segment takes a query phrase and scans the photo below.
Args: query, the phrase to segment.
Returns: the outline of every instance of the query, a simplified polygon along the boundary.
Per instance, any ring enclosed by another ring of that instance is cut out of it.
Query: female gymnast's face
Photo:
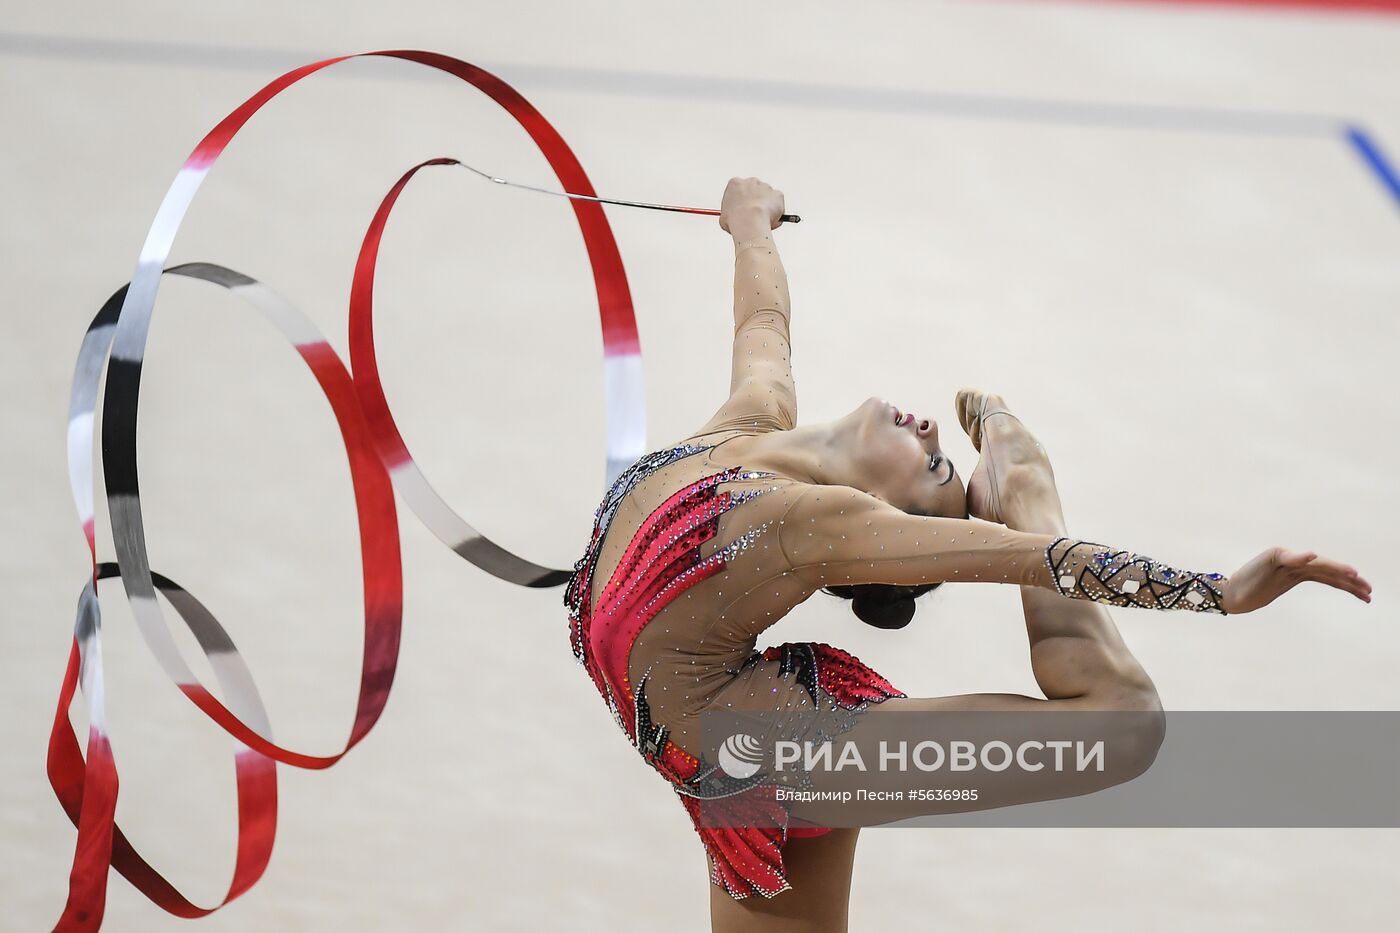
[[[900,409],[882,399],[871,397],[843,420],[852,432],[853,441],[851,453],[857,474],[854,485],[904,511],[915,514],[961,518],[968,515],[965,488],[953,464],[940,448],[938,426],[935,421]]]

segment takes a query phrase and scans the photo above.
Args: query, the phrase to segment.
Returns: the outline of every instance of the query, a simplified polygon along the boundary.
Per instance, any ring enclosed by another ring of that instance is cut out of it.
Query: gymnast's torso
[[[699,715],[710,708],[766,709],[810,702],[810,696],[799,681],[780,672],[781,661],[765,662],[754,654],[760,634],[815,591],[807,576],[797,571],[784,551],[782,534],[788,509],[808,486],[769,470],[747,455],[752,434],[732,429],[691,437],[647,455],[618,477],[595,516],[594,536],[577,569],[578,610],[572,632],[575,652],[630,734],[634,731],[637,692],[641,691],[652,723],[667,730],[668,739],[690,755],[698,754]]]
[[[787,826],[784,815],[766,829],[745,831],[707,826],[700,813],[707,801],[730,801],[739,787],[702,755],[701,716],[708,710],[758,712],[796,720],[815,710],[861,711],[868,703],[902,695],[881,676],[838,648],[816,643],[791,643],[756,651],[759,635],[819,588],[826,569],[812,548],[796,541],[810,533],[789,527],[815,490],[823,489],[758,466],[747,444],[751,431],[728,429],[697,435],[642,457],[618,477],[596,511],[593,532],[566,591],[573,651],[636,750],[675,788],[709,854],[712,880],[736,898],[758,893],[769,897],[787,888],[781,845],[791,835],[824,831]],[[806,519],[816,529],[815,514]]]

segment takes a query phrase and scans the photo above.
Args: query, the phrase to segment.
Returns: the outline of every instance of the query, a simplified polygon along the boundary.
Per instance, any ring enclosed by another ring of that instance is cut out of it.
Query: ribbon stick
[[[286,87],[354,55],[304,65],[267,84],[211,130],[185,161],[155,215],[131,281],[105,303],[85,333],[73,380],[68,437],[70,483],[93,568],[81,592],[72,645],[50,740],[48,771],[56,795],[79,830],[66,904],[58,930],[96,930],[103,916],[108,870],[114,868],[161,908],[183,917],[201,917],[245,892],[266,868],[276,829],[276,762],[315,770],[333,765],[370,732],[384,709],[397,666],[403,599],[395,490],[433,533],[466,559],[501,578],[537,588],[563,583],[570,574],[526,561],[485,538],[442,501],[416,466],[396,426],[377,374],[372,319],[375,262],[389,215],[402,189],[426,165],[461,165],[454,159],[432,159],[410,169],[389,192],[369,226],[355,267],[350,304],[350,370],[306,317],[260,281],[211,262],[164,268],[182,220],[211,167],[248,120]],[[353,726],[339,751],[319,756],[276,744],[259,693],[233,642],[215,616],[184,589],[150,568],[140,499],[136,432],[142,366],[158,288],[166,273],[200,279],[241,297],[277,327],[311,369],[337,420],[349,463],[358,518],[364,595],[364,638],[360,684]],[[118,780],[105,722],[97,581],[119,575],[142,638],[169,680],[235,740],[239,825],[236,871],[222,902],[210,908],[193,905],[137,853],[114,822]],[[394,50],[363,54],[396,58],[444,71],[479,89],[509,112],[537,144],[562,184],[571,203],[591,264],[603,336],[607,417],[607,482],[645,452],[645,416],[640,349],[629,288],[614,238],[601,206],[601,200],[561,136],[522,96],[498,77],[460,60],[431,52]],[[94,430],[103,364],[107,376],[100,417],[104,483],[117,561],[98,563],[94,528]],[[156,594],[160,593],[194,635],[220,686],[219,698],[201,683],[180,653]],[[68,715],[80,686],[90,722],[85,759]],[[633,206],[717,213],[636,202]]]
[[[687,207],[600,197],[559,191],[513,182],[484,172],[465,163],[457,162],[464,168],[480,177],[497,184],[554,196],[623,206],[718,217],[722,212],[717,209]],[[799,223],[802,218],[797,214],[784,214],[780,216],[780,223]]]

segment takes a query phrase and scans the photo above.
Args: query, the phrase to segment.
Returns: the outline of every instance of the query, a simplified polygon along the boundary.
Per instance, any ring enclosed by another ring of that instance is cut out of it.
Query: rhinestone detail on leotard
[[[1225,578],[1222,574],[1181,571],[1142,555],[1090,542],[1060,537],[1046,548],[1045,561],[1055,588],[1061,595],[1119,606],[1132,606],[1151,609],[1177,609],[1224,614],[1222,584]]]

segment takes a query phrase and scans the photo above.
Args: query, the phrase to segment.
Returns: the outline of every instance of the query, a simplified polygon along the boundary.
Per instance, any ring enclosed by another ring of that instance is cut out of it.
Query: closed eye
[[[930,456],[929,469],[937,477],[943,477],[937,480],[937,485],[943,485],[951,481],[955,473],[952,462],[940,454],[934,454]]]

